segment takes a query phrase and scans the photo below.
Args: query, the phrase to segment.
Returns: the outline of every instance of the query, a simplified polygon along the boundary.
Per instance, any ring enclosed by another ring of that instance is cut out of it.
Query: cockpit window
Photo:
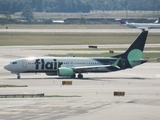
[[[17,64],[17,62],[12,62],[12,64]]]

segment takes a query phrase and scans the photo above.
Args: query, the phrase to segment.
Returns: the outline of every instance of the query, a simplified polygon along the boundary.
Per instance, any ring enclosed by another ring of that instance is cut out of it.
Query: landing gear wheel
[[[76,74],[74,74],[70,77],[72,78],[76,78]]]
[[[20,79],[21,78],[19,74],[17,74],[17,79]]]
[[[82,74],[78,74],[78,78],[81,79],[83,78],[83,75]]]

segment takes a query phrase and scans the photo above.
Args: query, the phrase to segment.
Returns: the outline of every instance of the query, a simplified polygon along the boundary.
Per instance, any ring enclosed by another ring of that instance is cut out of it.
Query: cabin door
[[[27,62],[28,61],[24,60],[22,62],[22,67],[25,68],[27,67]]]

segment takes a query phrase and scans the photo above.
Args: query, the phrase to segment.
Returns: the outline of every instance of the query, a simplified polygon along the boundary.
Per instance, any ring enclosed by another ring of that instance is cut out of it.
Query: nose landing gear
[[[21,78],[19,72],[17,75],[17,79],[20,79]]]

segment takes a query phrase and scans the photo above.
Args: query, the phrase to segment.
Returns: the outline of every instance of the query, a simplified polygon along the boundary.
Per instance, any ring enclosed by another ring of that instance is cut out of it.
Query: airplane
[[[103,73],[124,70],[128,68],[132,68],[136,66],[144,63],[148,61],[144,59],[142,59],[142,55],[147,37],[148,33],[148,31],[142,31],[141,33],[130,46],[124,53],[111,57],[99,57],[95,58],[79,57],[34,57],[22,58],[15,60],[4,66],[4,68],[12,73],[17,74],[17,79],[20,79],[20,73],[44,73],[49,76],[60,76],[65,77],[76,78],[76,74],[78,74],[77,78],[82,79],[83,77],[82,73]]]
[[[51,22],[59,24],[64,24],[66,22],[63,20],[54,20]]]
[[[150,29],[160,29],[160,24],[156,23],[128,23],[126,20],[126,22],[122,19],[115,19],[120,21],[119,22],[122,24],[120,25],[131,28],[138,28],[143,30]],[[156,22],[158,22],[157,20]]]
[[[159,19],[157,19],[154,23],[158,24],[159,23]]]

